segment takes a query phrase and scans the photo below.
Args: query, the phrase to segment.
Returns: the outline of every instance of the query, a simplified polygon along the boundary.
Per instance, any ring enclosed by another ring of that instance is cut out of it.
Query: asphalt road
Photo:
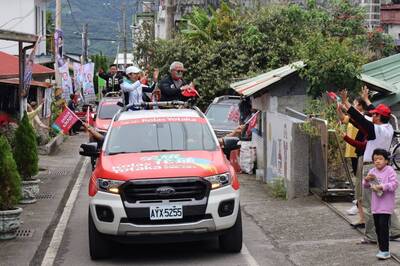
[[[251,266],[278,265],[379,265],[399,265],[392,260],[378,261],[375,256],[377,249],[375,245],[358,245],[361,235],[327,207],[312,196],[290,201],[274,200],[265,190],[262,183],[255,181],[253,177],[244,175],[240,177],[241,185],[241,199],[243,226],[244,245],[241,253],[235,254],[221,253],[218,248],[218,242],[214,240],[200,242],[177,244],[127,245],[119,245],[113,251],[113,257],[109,259],[100,261],[91,261],[89,254],[87,221],[88,209],[88,182],[90,169],[86,170],[76,200],[72,206],[70,217],[60,221],[61,224],[67,221],[63,235],[54,235],[53,239],[61,239],[59,249],[52,252],[55,259],[44,265],[67,265],[212,265],[247,265]],[[55,246],[51,244],[49,249]]]

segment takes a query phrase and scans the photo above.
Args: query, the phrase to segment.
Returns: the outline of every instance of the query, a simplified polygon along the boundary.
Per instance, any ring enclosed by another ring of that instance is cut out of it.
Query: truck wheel
[[[241,212],[240,207],[239,205],[239,210],[237,216],[236,221],[233,227],[228,230],[225,234],[219,236],[219,243],[221,251],[236,253],[240,252],[242,247],[242,227]]]
[[[95,260],[102,259],[110,257],[111,246],[110,243],[104,237],[96,228],[91,214],[89,209],[88,220],[90,221],[88,222],[89,232],[89,241],[90,255],[92,260]]]

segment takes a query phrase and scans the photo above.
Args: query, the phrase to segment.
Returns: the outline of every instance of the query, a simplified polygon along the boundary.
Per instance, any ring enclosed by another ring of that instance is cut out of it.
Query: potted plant
[[[11,148],[8,142],[4,136],[0,135],[0,240],[15,238],[17,230],[20,226],[20,216],[22,212],[22,208],[17,208],[15,207],[19,200],[21,195],[21,179],[17,169],[17,167],[13,157]]]
[[[38,155],[36,137],[33,127],[30,123],[26,111],[20,123],[18,128],[15,133],[15,138],[14,157],[17,167],[19,173],[22,179],[22,198],[20,203],[27,204],[37,202],[36,197],[39,192],[39,184],[40,180],[34,177],[38,172]]]

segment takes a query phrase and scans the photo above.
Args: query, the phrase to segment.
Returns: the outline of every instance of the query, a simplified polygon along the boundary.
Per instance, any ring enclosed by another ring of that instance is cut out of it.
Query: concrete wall
[[[7,0],[0,0],[0,9],[1,13],[0,20],[0,28],[4,30],[18,31],[19,32],[38,35],[45,35],[46,31],[46,21],[45,17],[46,7],[46,0],[15,0],[11,1]],[[18,55],[18,43],[8,41],[0,40],[0,51],[15,55]],[[46,50],[46,43],[44,38],[39,45],[36,55],[45,54]]]
[[[386,26],[387,32],[390,35],[396,40],[400,39],[400,25],[393,24],[389,24]]]
[[[290,199],[307,196],[309,191],[308,154],[308,139],[297,127],[303,122],[296,119],[280,113],[270,112],[266,112],[267,129],[264,136],[267,146],[267,162],[265,170],[265,182],[272,182],[279,178],[284,178],[287,192],[287,198]]]

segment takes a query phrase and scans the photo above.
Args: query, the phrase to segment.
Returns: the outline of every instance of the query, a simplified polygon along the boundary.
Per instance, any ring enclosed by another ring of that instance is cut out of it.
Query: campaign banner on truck
[[[69,96],[69,95],[73,93],[72,82],[71,78],[69,74],[68,64],[66,63],[59,68],[59,72],[61,77],[61,87],[63,90],[63,98],[67,100],[70,99]]]
[[[93,80],[94,70],[94,63],[88,63],[84,65],[83,66],[83,82],[82,86],[83,92],[83,96],[86,102],[91,101],[95,101],[96,99]]]
[[[66,107],[63,112],[59,115],[53,124],[52,127],[55,131],[65,133],[63,134],[68,134],[69,131],[72,127],[79,119],[76,114],[67,107]]]

